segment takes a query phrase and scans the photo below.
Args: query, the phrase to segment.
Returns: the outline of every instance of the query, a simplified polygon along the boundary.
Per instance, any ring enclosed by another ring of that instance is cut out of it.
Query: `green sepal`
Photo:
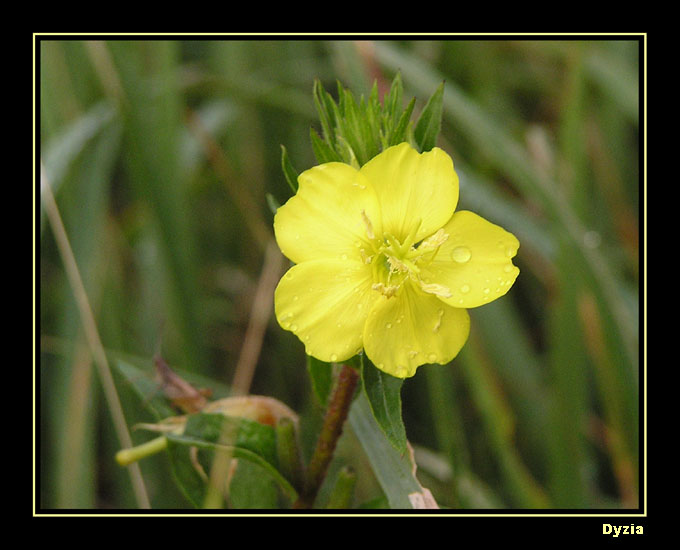
[[[441,128],[441,121],[443,109],[443,100],[444,82],[442,82],[426,104],[418,120],[414,129],[414,137],[417,147],[420,152],[430,151],[436,144],[437,138]]]
[[[324,141],[320,137],[316,131],[312,128],[310,128],[310,137],[313,151],[318,163],[321,164],[329,162],[342,162],[342,158]]]
[[[403,85],[400,72],[397,72],[393,80],[389,91],[384,98],[383,107],[384,112],[391,124],[391,128],[395,126],[400,117],[401,108],[403,92]]]
[[[411,123],[410,119],[415,105],[415,98],[412,98],[407,107],[402,113],[394,129],[391,133],[388,140],[388,146],[396,145],[405,141],[407,141],[407,137],[409,126]]]
[[[297,193],[298,185],[297,179],[299,174],[292,165],[287,152],[285,146],[281,145],[281,149],[282,153],[281,160],[282,170],[286,179],[290,187],[294,194]]]
[[[403,423],[402,414],[401,389],[403,384],[403,379],[394,377],[383,372],[376,368],[367,358],[362,358],[361,374],[362,386],[374,417],[380,428],[384,433],[391,445],[400,453],[405,453],[407,449],[407,440],[405,427]]]
[[[337,81],[337,103],[324,88],[319,80],[315,81],[313,95],[322,130],[322,136],[312,129],[310,136],[314,153],[319,163],[337,161],[352,165],[358,169],[385,149],[408,140],[420,151],[430,150],[434,145],[441,126],[443,84],[432,96],[425,107],[414,132],[411,118],[415,104],[415,97],[410,101],[406,109],[402,109],[403,86],[400,74],[397,73],[388,92],[381,103],[377,84],[375,80],[368,97],[360,96],[358,101],[350,90]]]
[[[319,79],[314,81],[313,94],[314,102],[318,113],[322,129],[324,140],[331,146],[335,141],[336,106],[332,98],[325,90]]]

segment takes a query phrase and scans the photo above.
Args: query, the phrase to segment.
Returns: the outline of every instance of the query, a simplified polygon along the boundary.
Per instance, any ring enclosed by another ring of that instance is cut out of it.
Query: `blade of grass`
[[[559,282],[559,291],[550,309],[552,318],[548,321],[549,355],[548,361],[551,373],[551,407],[548,412],[550,421],[549,438],[549,487],[555,506],[562,508],[581,508],[590,506],[584,475],[588,464],[586,444],[586,422],[589,414],[588,405],[589,382],[587,372],[588,367],[584,353],[582,336],[577,307],[582,282],[577,273],[571,271],[572,254],[566,243],[560,255],[558,273],[563,275]]]
[[[126,162],[135,191],[149,205],[157,226],[167,271],[172,283],[171,307],[178,320],[182,342],[178,347],[183,356],[183,363],[198,369],[206,363],[202,343],[202,322],[198,311],[199,293],[195,269],[194,248],[187,223],[189,215],[178,159],[182,119],[182,102],[177,81],[178,44],[173,41],[112,41],[105,44],[115,78],[119,82],[125,98],[120,104],[125,126]]]
[[[91,437],[100,400],[97,387],[92,385],[92,358],[82,333],[82,324],[73,300],[67,299],[54,304],[47,301],[40,307],[48,319],[53,308],[59,320],[54,328],[60,335],[73,343],[68,354],[54,358],[56,368],[45,367],[41,371],[41,384],[50,391],[41,392],[41,403],[45,405],[45,412],[41,421],[55,427],[47,432],[52,438],[52,443],[46,446],[55,455],[44,463],[52,470],[45,473],[49,484],[53,479],[56,485],[43,493],[46,506],[51,498],[58,508],[92,508],[96,499],[96,488],[91,479],[101,479],[97,474],[95,453],[102,443],[101,439]],[[66,152],[76,142],[75,152],[68,160],[68,171],[63,164],[53,164],[62,183],[60,197],[60,210],[71,237],[70,243],[92,306],[98,311],[103,292],[99,283],[108,263],[107,246],[102,246],[111,180],[120,145],[120,125],[109,117],[103,127],[94,123],[94,136],[83,129],[93,122],[92,111],[87,111],[69,127],[69,131],[59,133],[69,144],[62,146],[54,139],[50,141],[55,150]],[[68,295],[69,291],[67,279],[62,289]],[[79,135],[75,128],[80,128],[84,134]],[[46,241],[47,247],[51,250],[51,241]],[[45,165],[44,170],[50,176],[49,168]]]
[[[459,355],[466,383],[480,415],[488,437],[489,444],[495,456],[504,483],[508,490],[508,497],[516,508],[548,508],[549,502],[544,492],[521,459],[513,440],[515,420],[500,386],[494,379],[487,363],[480,350],[480,344],[477,338],[471,338]]]
[[[121,446],[125,448],[132,447],[132,442],[112,376],[108,361],[101,342],[95,321],[73,252],[56,203],[43,170],[41,174],[41,188],[48,220],[55,237],[81,318],[86,337],[95,363],[113,421]],[[151,508],[139,467],[131,467],[130,474],[133,487],[140,508]]]

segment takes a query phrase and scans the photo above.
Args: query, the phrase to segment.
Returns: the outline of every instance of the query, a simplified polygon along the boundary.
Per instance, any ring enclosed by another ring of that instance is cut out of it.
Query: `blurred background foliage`
[[[57,201],[107,352],[128,354],[151,379],[157,350],[180,372],[230,385],[240,378],[243,389],[278,398],[300,413],[308,450],[321,414],[309,387],[303,346],[271,316],[272,284],[287,265],[272,250],[272,202],[284,203],[291,194],[281,169],[281,144],[299,172],[315,164],[309,137],[310,127],[320,130],[312,97],[313,82],[317,77],[332,94],[338,82],[365,96],[376,79],[382,93],[400,70],[407,102],[416,96],[416,114],[441,81],[446,81],[440,144],[453,158],[461,179],[460,208],[472,210],[516,234],[522,244],[516,262],[522,271],[512,291],[502,299],[472,312],[472,334],[462,353],[450,365],[425,367],[403,385],[403,419],[419,465],[419,478],[442,506],[458,508],[637,508],[640,494],[640,364],[639,311],[641,186],[639,101],[641,36],[605,39],[503,40],[472,39],[384,41],[270,39],[86,40],[44,36],[37,40],[40,160]],[[35,224],[39,256],[38,446],[39,506],[46,508],[121,509],[138,507],[128,474],[112,460],[119,445],[52,232],[40,208]],[[348,463],[359,473],[355,504],[381,503],[382,491],[348,426],[331,472]],[[152,507],[181,508],[188,504],[173,483],[166,458],[161,454],[139,464]],[[142,402],[116,377],[128,426],[150,420]],[[136,444],[149,437],[132,431]]]

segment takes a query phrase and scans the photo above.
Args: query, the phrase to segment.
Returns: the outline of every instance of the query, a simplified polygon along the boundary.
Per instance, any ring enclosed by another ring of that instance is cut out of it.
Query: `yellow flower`
[[[458,201],[458,179],[451,158],[438,147],[421,155],[406,142],[387,149],[359,169],[339,162],[324,163],[300,174],[297,194],[278,210],[274,220],[275,237],[283,253],[295,264],[282,278],[275,292],[275,313],[280,326],[293,332],[304,343],[307,354],[327,362],[345,361],[362,350],[378,369],[400,378],[414,376],[417,367],[426,363],[447,363],[456,356],[468,338],[470,321],[466,308],[477,307],[506,294],[520,272],[511,262],[520,244],[512,234],[469,211],[454,212]]]

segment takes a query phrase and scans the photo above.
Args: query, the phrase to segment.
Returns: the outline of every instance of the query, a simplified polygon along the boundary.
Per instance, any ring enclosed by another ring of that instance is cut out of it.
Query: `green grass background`
[[[282,143],[299,172],[315,164],[309,139],[310,125],[320,130],[311,94],[315,77],[334,94],[336,79],[359,95],[368,93],[375,78],[383,91],[400,70],[407,100],[415,96],[417,112],[443,79],[446,83],[440,146],[452,156],[461,180],[460,204],[513,232],[522,243],[516,261],[522,272],[509,295],[472,312],[472,333],[462,353],[448,366],[424,367],[403,385],[404,421],[419,464],[419,477],[441,505],[456,508],[637,508],[644,486],[638,472],[641,460],[640,395],[645,366],[640,364],[641,194],[640,78],[641,36],[600,39],[515,39],[387,40],[207,39],[86,41],[75,37],[37,37],[36,46],[40,159],[53,189],[107,351],[129,353],[152,377],[152,355],[160,348],[172,367],[230,385],[240,354],[272,224],[267,193],[283,204],[291,194],[281,170]],[[128,475],[112,459],[119,446],[51,229],[39,208],[35,229],[39,263],[36,374],[37,414],[36,446],[37,506],[56,509],[129,509],[137,506]],[[252,385],[253,393],[275,396],[299,412],[310,435],[321,418],[306,375],[303,345],[269,318]],[[188,506],[173,481],[164,455],[140,463],[152,507],[172,509]],[[349,428],[343,438],[332,470],[349,463],[359,472],[355,504],[380,501],[382,492]],[[151,420],[139,399],[117,378],[128,425]],[[149,438],[144,433],[132,432],[135,443]]]

